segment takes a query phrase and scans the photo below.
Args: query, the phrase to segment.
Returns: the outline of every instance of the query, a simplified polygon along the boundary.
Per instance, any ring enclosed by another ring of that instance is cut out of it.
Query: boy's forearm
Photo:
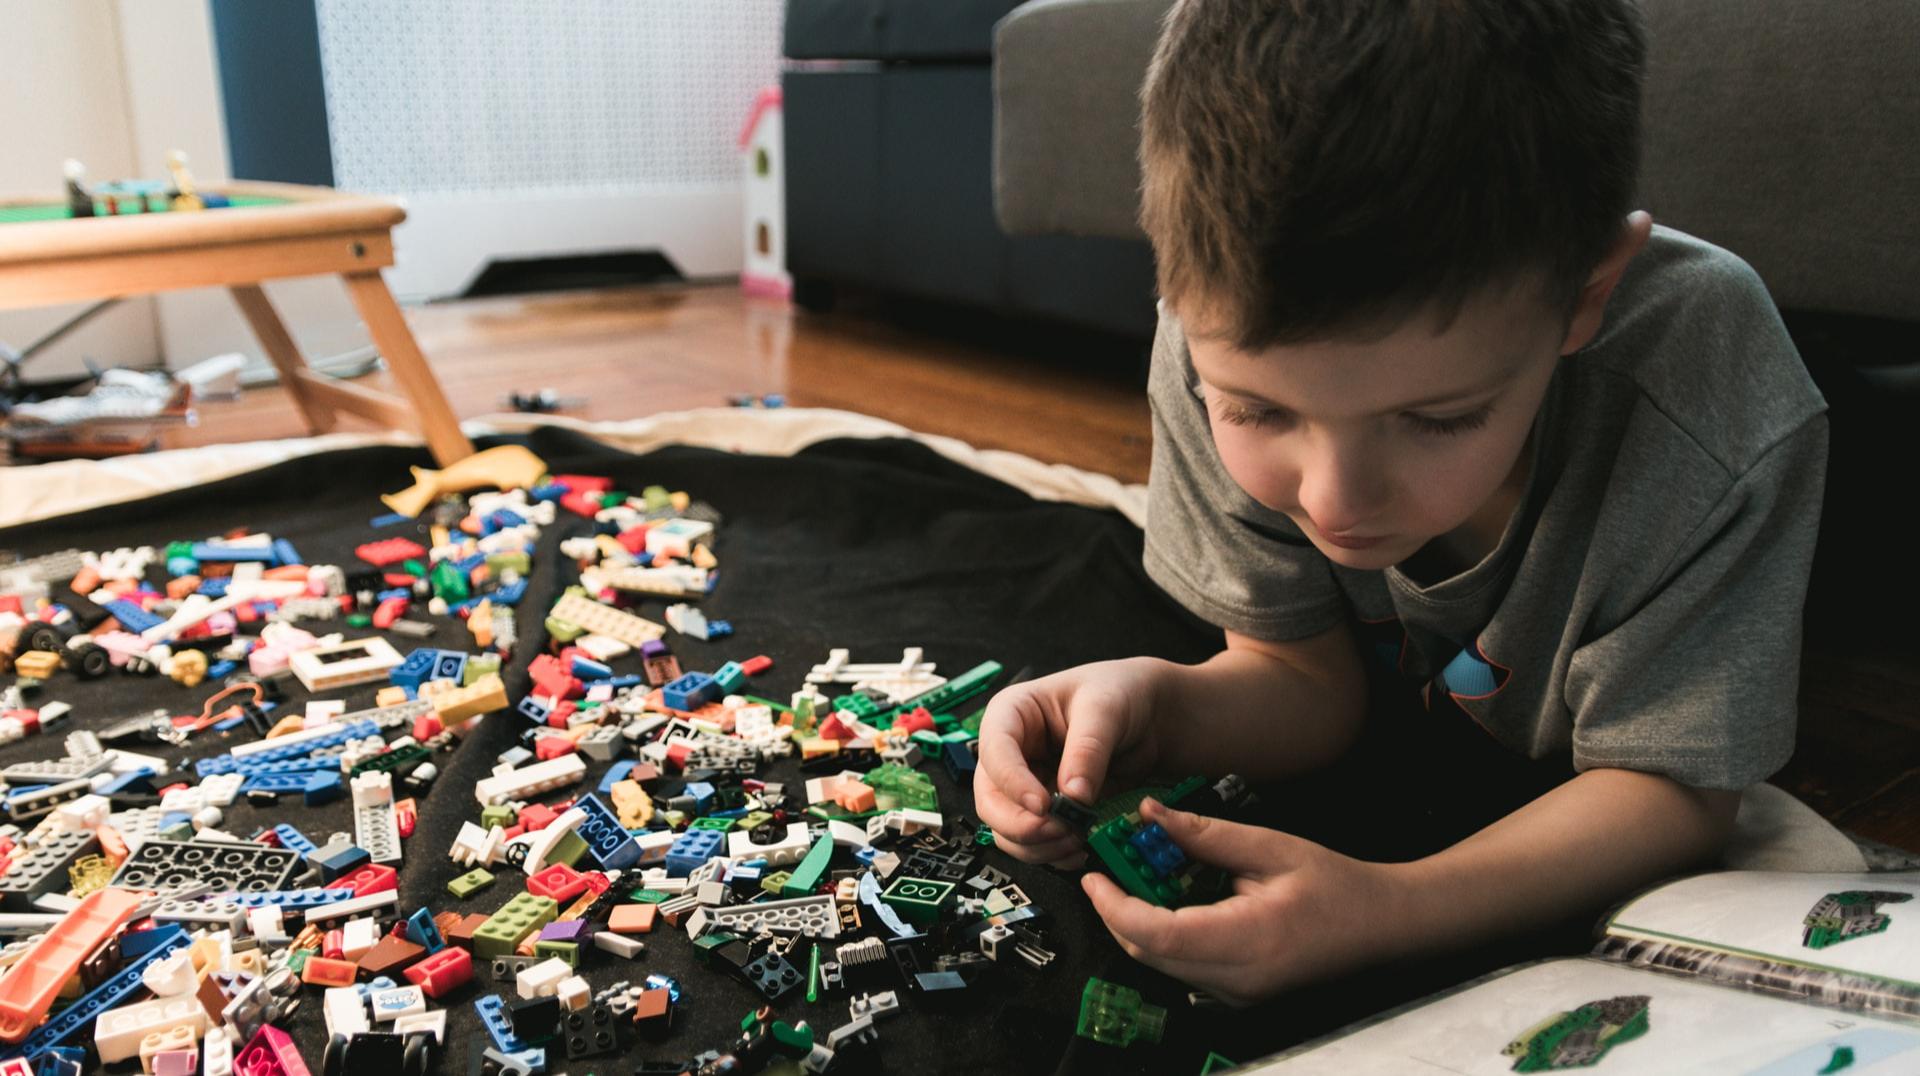
[[[1365,713],[1365,686],[1338,682],[1266,654],[1243,649],[1228,649],[1197,665],[1176,667],[1154,708],[1162,771],[1169,773],[1238,774],[1252,779],[1269,780],[1314,770],[1331,762],[1353,745]]]
[[[1385,867],[1396,875],[1397,906],[1388,918],[1402,934],[1396,949],[1405,952],[1469,946],[1503,934],[1549,925],[1575,915],[1595,913],[1639,887],[1710,861],[1731,831],[1740,793],[1694,789],[1664,777],[1620,769],[1597,769],[1586,772],[1447,850],[1416,862]]]

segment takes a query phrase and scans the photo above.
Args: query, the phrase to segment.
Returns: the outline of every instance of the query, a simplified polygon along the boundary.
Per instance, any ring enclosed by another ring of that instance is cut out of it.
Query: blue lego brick
[[[538,725],[546,725],[551,708],[538,700],[536,696],[530,694],[523,697],[519,704],[515,707],[516,712]]]
[[[610,678],[603,683],[617,691],[638,686],[644,682],[644,678],[636,674],[629,674]]]
[[[376,602],[382,602],[397,598],[411,600],[413,596],[413,592],[410,587],[392,587],[376,592]]]
[[[524,599],[529,584],[526,579],[522,578],[497,587],[486,596],[490,600],[496,605],[515,606]]]
[[[745,685],[746,677],[742,668],[737,662],[728,661],[712,674],[713,681],[724,695],[735,694]]]
[[[231,660],[221,660],[209,666],[206,676],[211,680],[220,680],[233,673],[238,667],[238,662]]]
[[[272,550],[276,566],[298,565],[303,563],[301,556],[289,540],[280,537],[272,543]]]
[[[216,732],[228,732],[241,727],[246,724],[246,718],[242,715],[237,715],[215,723],[212,727]]]
[[[400,513],[388,513],[369,519],[369,527],[377,529],[409,522],[413,517]]]
[[[599,681],[609,679],[612,675],[612,669],[605,664],[588,658],[576,655],[571,662],[570,671],[574,677],[584,681]]]
[[[306,757],[324,749],[340,745],[354,739],[361,739],[380,734],[379,724],[371,719],[363,719],[339,726],[325,735],[284,747],[257,752],[244,757],[246,765],[271,763]],[[229,754],[200,759],[195,762],[196,772],[202,777],[241,771],[242,762]]]
[[[410,689],[416,689],[423,683],[430,678],[441,651],[434,648],[416,648],[408,653],[402,663],[389,671],[390,683]]]
[[[490,518],[502,528],[520,526],[527,522],[526,517],[512,509],[502,508],[493,513]]]
[[[469,655],[461,651],[439,650],[435,658],[430,679],[439,680],[450,680],[458,684],[462,679]]]
[[[949,774],[956,783],[964,785],[971,781],[977,767],[977,759],[966,741],[948,741],[943,745],[942,760]]]
[[[141,767],[135,770],[115,776],[103,785],[95,787],[96,794],[108,796],[124,791],[135,790],[135,786],[149,782],[156,775],[150,767]]]
[[[319,868],[324,881],[331,882],[360,868],[371,863],[371,854],[365,849],[355,846],[347,845],[325,856],[308,856],[309,861]]]
[[[202,562],[222,562],[229,563],[252,562],[271,564],[275,556],[270,546],[241,546],[229,544],[203,542],[192,545],[191,554],[196,560]]]
[[[486,554],[476,553],[468,557],[452,562],[454,567],[459,571],[462,576],[469,576],[477,568],[486,563]]]
[[[353,898],[352,890],[345,889],[329,889],[317,887],[254,893],[228,892],[219,898],[249,908],[273,906],[294,910],[304,910]]]
[[[310,776],[311,772],[296,772],[294,773],[263,773],[250,775],[242,786],[241,792],[299,793],[303,791]]]
[[[423,907],[408,917],[406,931],[408,938],[417,944],[424,946],[431,955],[446,947],[446,942],[433,918],[431,910]]]
[[[129,632],[142,633],[165,622],[164,618],[143,609],[133,602],[125,599],[120,599],[104,603],[100,606],[111,614]]]
[[[546,502],[559,500],[569,492],[569,488],[565,484],[555,483],[547,483],[534,487],[528,493],[535,501]]]
[[[503,1054],[527,1065],[534,1074],[543,1073],[546,1062],[546,1048],[531,1046],[514,1034],[504,1001],[499,995],[487,995],[475,1000],[474,1006],[497,1049]]]
[[[292,824],[282,823],[275,826],[273,831],[281,846],[304,857],[317,850],[317,846]]]
[[[598,794],[611,796],[613,785],[626,778],[636,765],[636,760],[630,759],[622,759],[614,762],[601,779],[597,787]]]
[[[678,710],[689,711],[697,709],[709,701],[718,701],[721,696],[710,675],[699,672],[688,672],[662,687],[662,700],[667,707]]]
[[[715,793],[715,789],[713,785],[707,782],[696,782],[686,782],[682,790],[685,795],[691,796],[695,799],[697,813],[704,814]]]
[[[1139,829],[1128,839],[1128,843],[1139,852],[1145,864],[1161,878],[1166,878],[1178,870],[1187,862],[1187,858],[1181,849],[1173,843],[1164,828],[1158,823],[1151,823]]]
[[[345,794],[345,783],[340,772],[336,769],[307,775],[305,784],[301,789],[305,806],[316,806],[337,800]]]
[[[196,592],[205,597],[217,599],[225,596],[231,581],[228,577],[208,577],[203,579]]]
[[[707,639],[710,641],[730,636],[734,633],[734,629],[729,620],[721,619],[709,619],[707,623]]]
[[[619,822],[616,815],[593,793],[577,798],[573,806],[587,815],[574,832],[587,843],[589,853],[608,870],[626,870],[639,862],[643,851]]]
[[[186,933],[180,926],[171,925],[150,930],[134,932],[123,937],[121,946],[123,957],[130,960],[115,973],[70,1005],[55,1013],[32,1034],[18,1044],[0,1048],[0,1059],[35,1056],[89,1028],[100,1013],[115,1007],[144,989],[141,975],[151,963],[186,947],[190,943]],[[128,956],[137,940],[138,957]]]
[[[665,861],[669,876],[682,877],[722,852],[724,834],[711,830],[691,830],[680,835],[669,848]]]
[[[324,756],[319,758],[294,759],[276,762],[254,763],[243,761],[236,771],[249,777],[291,774],[307,774],[339,769],[338,758]]]

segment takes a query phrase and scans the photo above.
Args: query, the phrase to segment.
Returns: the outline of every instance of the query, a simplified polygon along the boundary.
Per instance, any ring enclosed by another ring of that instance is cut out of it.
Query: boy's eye
[[[1420,432],[1442,436],[1455,435],[1478,429],[1486,425],[1492,413],[1492,405],[1487,405],[1467,414],[1442,418],[1421,415],[1407,412],[1406,417]]]
[[[1273,410],[1248,408],[1224,398],[1215,398],[1214,403],[1216,418],[1228,424],[1238,426],[1262,426],[1280,421],[1283,417],[1282,413]]]

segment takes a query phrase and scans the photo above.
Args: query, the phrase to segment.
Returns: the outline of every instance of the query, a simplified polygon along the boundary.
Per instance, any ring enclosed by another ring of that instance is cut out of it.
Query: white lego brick
[[[828,834],[834,845],[844,849],[855,850],[869,846],[871,841],[866,831],[860,826],[841,820],[828,820]]]
[[[307,924],[321,923],[397,906],[399,899],[398,891],[388,890],[306,909],[304,919]]]
[[[523,1000],[555,995],[562,980],[572,975],[572,968],[559,958],[552,958],[518,970],[515,981],[516,991]]]
[[[407,985],[372,992],[368,999],[374,1020],[380,1022],[396,1020],[402,1017],[424,1013],[426,1009],[426,1000],[422,988],[416,985]]]
[[[591,1000],[591,987],[585,979],[577,975],[570,975],[559,982],[556,991],[556,996],[564,1009],[571,1012],[585,1009]]]
[[[254,937],[265,944],[276,944],[288,942],[291,937],[284,931],[284,917],[282,909],[274,904],[247,910],[247,928]]]
[[[593,935],[595,947],[626,959],[633,959],[646,951],[646,945],[639,940],[605,930],[600,930]]]
[[[358,960],[380,940],[381,934],[380,925],[375,919],[353,919],[343,926],[341,945],[343,958],[349,960]]]
[[[375,805],[389,805],[393,802],[392,777],[390,773],[374,771],[361,774],[350,778],[351,803],[356,807]]]
[[[402,664],[405,659],[384,639],[376,635],[302,651],[291,655],[290,664],[295,675],[308,690],[315,692],[385,680],[391,670]]]
[[[764,858],[769,866],[777,868],[799,862],[806,854],[810,847],[808,826],[803,823],[789,823],[784,838],[773,843],[764,845],[756,844],[749,832],[737,829],[728,832],[728,858],[738,862]]]
[[[338,1035],[350,1036],[356,1033],[370,1030],[371,1026],[367,1011],[367,1005],[359,990],[353,987],[335,987],[326,989],[323,996],[323,1016],[329,1036]]]
[[[509,843],[523,843],[528,851],[523,867],[526,873],[533,874],[545,868],[547,857],[561,840],[586,820],[584,809],[570,808],[544,828],[515,838]]]
[[[55,808],[52,816],[55,825],[68,830],[95,830],[106,821],[111,811],[111,802],[104,796],[89,794]]]
[[[449,854],[455,864],[471,867],[490,867],[500,857],[504,836],[503,828],[496,826],[486,829],[472,822],[464,822],[454,841]]]
[[[232,1041],[223,1028],[214,1027],[208,1030],[202,1045],[202,1065],[201,1076],[233,1076],[233,1067],[234,1055]]]
[[[566,594],[552,606],[549,615],[557,619],[582,628],[589,634],[607,637],[635,647],[664,636],[666,630],[663,626],[577,594]]]
[[[186,952],[178,951],[148,965],[141,973],[142,983],[157,997],[171,997],[193,992],[197,985],[197,978],[191,961]]]
[[[831,938],[838,936],[839,917],[833,896],[826,894],[815,894],[804,897],[777,901],[734,905],[706,909],[709,921],[714,929],[728,930],[750,936],[763,931],[778,934],[800,934],[808,937]]]
[[[402,844],[391,802],[354,807],[355,844],[367,851],[373,864],[396,865],[403,861]]]
[[[430,1011],[402,1016],[394,1021],[392,1032],[402,1036],[415,1032],[425,1032],[431,1034],[435,1042],[443,1045],[446,1035],[447,1009],[436,1009]]]
[[[474,788],[476,798],[482,806],[502,804],[515,799],[526,799],[543,792],[580,781],[586,773],[585,763],[576,753],[566,755],[477,781]]]
[[[138,1056],[140,1042],[146,1035],[189,1024],[196,1032],[203,1032],[208,1027],[208,1019],[197,998],[191,994],[160,998],[107,1010],[101,1013],[95,1022],[94,1037],[97,1052],[103,1062],[111,1063]]]

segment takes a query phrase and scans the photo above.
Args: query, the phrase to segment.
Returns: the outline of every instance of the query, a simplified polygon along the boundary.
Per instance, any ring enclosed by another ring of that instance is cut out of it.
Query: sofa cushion
[[[791,59],[959,61],[988,62],[991,55],[992,29],[997,20],[1017,6],[1020,0],[789,0],[786,17],[784,55]]]

